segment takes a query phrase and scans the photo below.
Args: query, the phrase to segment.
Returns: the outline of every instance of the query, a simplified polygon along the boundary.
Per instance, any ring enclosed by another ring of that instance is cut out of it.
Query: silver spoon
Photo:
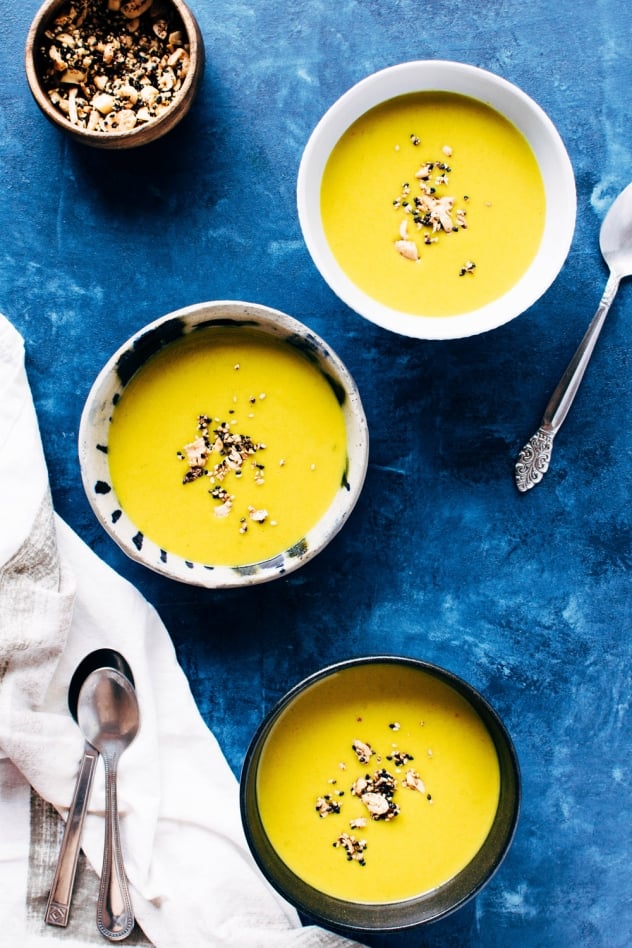
[[[47,924],[64,927],[68,924],[83,825],[99,751],[86,741],[74,793],[68,814],[46,910],[45,919]],[[91,652],[79,663],[70,681],[68,693],[68,707],[73,718],[77,721],[77,709],[80,690],[87,676],[97,668],[106,667],[116,668],[134,684],[134,679],[129,665],[121,654],[113,650],[104,648]]]
[[[103,936],[114,941],[123,940],[132,932],[135,920],[125,872],[121,848],[117,800],[117,771],[119,758],[137,735],[139,727],[139,709],[135,690],[126,677],[116,670],[104,668],[94,671],[86,680],[80,692],[78,704],[78,721],[87,741],[99,751],[103,759],[105,768],[106,807],[104,855],[97,907],[97,927]]]
[[[549,467],[554,439],[566,418],[581,383],[599,335],[622,278],[632,275],[632,184],[629,184],[613,202],[601,226],[599,242],[601,251],[610,271],[604,292],[594,316],[579,346],[551,397],[537,431],[520,451],[515,467],[515,479],[518,490],[526,492],[540,482]]]

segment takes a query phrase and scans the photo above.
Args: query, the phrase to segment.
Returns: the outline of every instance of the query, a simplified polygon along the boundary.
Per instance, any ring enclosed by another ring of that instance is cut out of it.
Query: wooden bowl
[[[76,141],[101,149],[127,149],[155,141],[172,129],[188,113],[194,100],[204,69],[204,45],[197,22],[183,0],[121,0],[119,10],[111,11],[106,3],[89,5],[90,24],[82,23],[79,14],[73,21],[62,19],[69,0],[46,0],[33,20],[26,39],[25,64],[28,83],[36,103],[49,121]],[[136,18],[129,15],[134,9],[143,11]],[[143,57],[135,55],[142,49]]]

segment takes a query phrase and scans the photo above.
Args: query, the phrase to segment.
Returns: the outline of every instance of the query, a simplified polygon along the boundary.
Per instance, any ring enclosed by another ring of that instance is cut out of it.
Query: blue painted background
[[[553,465],[544,483],[524,497],[513,487],[513,465],[598,303],[607,275],[597,247],[600,222],[614,195],[632,179],[632,46],[628,3],[502,0],[477,5],[463,0],[321,0],[302,4],[263,0],[190,0],[204,36],[208,60],[201,94],[190,116],[163,142],[128,155],[96,152],[71,144],[43,119],[32,100],[23,74],[23,44],[38,0],[0,0],[4,28],[0,51],[0,308],[23,333],[57,509],[88,543],[154,603],[169,629],[204,718],[216,733],[236,774],[260,717],[288,686],[332,660],[378,651],[413,655],[446,666],[478,687],[503,716],[514,739],[522,766],[524,803],[516,840],[498,875],[472,905],[426,930],[364,939],[375,948],[494,946],[621,948],[632,943],[631,716],[632,670],[630,564],[632,287],[623,284],[574,407],[556,442]],[[317,559],[286,579],[243,591],[208,592],[169,582],[129,562],[97,525],[82,492],[75,451],[79,414],[94,377],[114,349],[143,324],[178,307],[213,298],[249,299],[283,309],[320,333],[346,362],[361,390],[371,432],[371,458],[365,489],[349,524]],[[302,242],[295,206],[295,180],[302,149],[319,116],[348,87],[376,69],[414,58],[450,58],[489,68],[521,86],[549,113],[567,145],[578,183],[578,224],[568,262],[545,297],[514,322],[485,336],[445,343],[408,340],[367,324],[336,299],[316,272]]]

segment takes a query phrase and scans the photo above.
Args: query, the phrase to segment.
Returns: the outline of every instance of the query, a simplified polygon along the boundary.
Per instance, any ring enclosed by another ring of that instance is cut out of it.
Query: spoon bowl
[[[109,668],[117,670],[126,677],[134,687],[135,682],[131,668],[123,655],[113,649],[101,648],[90,653],[84,657],[77,667],[71,679],[68,692],[68,707],[75,721],[78,719],[78,702],[81,689],[85,681],[92,672],[102,668]]]
[[[87,741],[100,752],[104,762],[106,791],[106,810],[104,855],[97,908],[97,926],[102,935],[112,941],[121,941],[131,933],[135,920],[125,872],[121,847],[117,799],[117,771],[120,757],[136,737],[140,724],[140,714],[135,690],[128,679],[117,669],[99,668],[89,675],[80,691],[78,702],[78,721]]]
[[[516,486],[523,493],[531,489],[541,481],[550,464],[554,439],[566,418],[577,393],[609,310],[617,292],[621,279],[632,275],[632,182],[620,193],[611,206],[601,226],[599,241],[601,251],[609,270],[609,276],[601,300],[581,342],[550,399],[537,431],[522,448],[516,461],[514,473]]]
[[[612,273],[618,275],[619,279],[632,275],[632,182],[620,193],[611,206],[602,224],[599,241],[602,254]]]

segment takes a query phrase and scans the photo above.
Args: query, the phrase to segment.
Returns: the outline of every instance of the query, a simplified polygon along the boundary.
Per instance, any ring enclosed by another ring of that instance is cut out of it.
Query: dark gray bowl
[[[241,814],[247,840],[257,864],[273,887],[300,911],[327,927],[343,931],[394,931],[410,928],[440,919],[461,907],[478,893],[492,878],[510,847],[516,829],[520,804],[520,778],[518,760],[510,737],[500,718],[478,691],[454,674],[435,665],[411,658],[392,656],[371,656],[344,661],[320,670],[295,686],[273,708],[256,731],[246,755],[241,778],[240,794]],[[369,663],[394,664],[420,669],[450,686],[471,705],[485,725],[494,743],[500,767],[500,797],[494,822],[482,846],[468,865],[448,882],[433,890],[404,901],[362,904],[335,898],[316,889],[299,878],[281,859],[270,842],[260,817],[256,790],[258,766],[266,740],[279,716],[303,692],[326,677],[353,666]]]

